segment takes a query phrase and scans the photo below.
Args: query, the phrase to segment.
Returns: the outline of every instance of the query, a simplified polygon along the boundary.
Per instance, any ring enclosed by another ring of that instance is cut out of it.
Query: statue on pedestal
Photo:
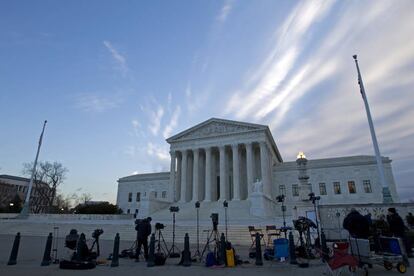
[[[253,183],[252,188],[252,192],[256,194],[263,194],[263,185],[262,180],[261,182],[258,178],[256,181],[256,182]]]

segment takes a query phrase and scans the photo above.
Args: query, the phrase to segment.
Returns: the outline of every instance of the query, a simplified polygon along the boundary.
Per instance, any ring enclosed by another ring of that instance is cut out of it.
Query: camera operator
[[[142,220],[138,222],[135,229],[137,230],[137,244],[136,255],[136,259],[137,263],[139,260],[139,256],[141,251],[141,247],[143,244],[144,250],[144,257],[146,261],[148,258],[148,237],[151,233],[151,217]]]

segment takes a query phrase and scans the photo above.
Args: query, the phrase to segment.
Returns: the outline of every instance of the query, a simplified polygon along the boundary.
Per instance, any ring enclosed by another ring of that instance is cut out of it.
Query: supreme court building
[[[302,156],[302,163],[296,161],[284,162],[268,126],[256,124],[212,118],[167,139],[170,146],[171,163],[169,172],[140,174],[123,177],[118,180],[117,204],[126,213],[149,214],[153,216],[162,215],[172,205],[179,205],[183,209],[192,209],[197,200],[212,210],[221,206],[224,199],[243,217],[269,217],[280,216],[280,209],[275,199],[280,194],[284,194],[288,214],[306,201],[309,192],[313,192],[321,197],[320,204],[332,204],[381,203],[383,199],[381,186],[374,156],[356,156],[309,160]],[[391,166],[391,159],[382,157],[387,184],[394,202],[399,202]],[[299,182],[298,164],[302,164],[302,176]],[[193,213],[188,212],[189,220]]]

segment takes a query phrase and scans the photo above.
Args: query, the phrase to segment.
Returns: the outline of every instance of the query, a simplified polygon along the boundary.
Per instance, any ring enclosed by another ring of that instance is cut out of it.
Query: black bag
[[[160,266],[165,264],[166,260],[166,257],[164,253],[160,252],[154,254],[155,258],[154,262],[156,266]]]

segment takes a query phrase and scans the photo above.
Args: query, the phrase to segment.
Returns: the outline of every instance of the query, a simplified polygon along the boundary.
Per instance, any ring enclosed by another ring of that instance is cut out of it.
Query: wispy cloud
[[[277,32],[277,37],[275,46],[256,71],[246,82],[247,87],[239,89],[229,100],[227,113],[233,114],[240,119],[244,119],[255,110],[257,110],[261,107],[263,102],[267,102],[271,99],[290,72],[295,64],[296,60],[303,50],[305,43],[305,38],[309,35],[308,30],[328,13],[334,2],[332,1],[304,1],[297,5],[288,16]]]
[[[103,43],[104,45],[111,54],[113,58],[117,65],[116,68],[121,71],[122,75],[125,77],[128,71],[128,68],[126,60],[126,58],[122,55],[119,52],[112,44],[112,43],[106,40],[104,40]]]
[[[75,107],[84,111],[91,112],[98,112],[96,113],[104,112],[111,109],[117,108],[122,102],[122,98],[116,95],[111,97],[102,96],[95,94],[88,93],[86,94],[80,94],[75,97]]]
[[[154,136],[158,135],[161,125],[161,121],[163,117],[164,113],[164,109],[160,104],[156,109],[155,111],[151,111],[150,113],[151,115],[149,119],[150,121],[150,123],[148,127],[150,131]]]
[[[217,19],[220,23],[224,23],[229,15],[233,7],[234,1],[235,0],[226,0],[224,4],[220,11],[218,16]]]
[[[161,160],[165,160],[165,161],[170,159],[170,157],[168,153],[168,150],[165,149],[165,147],[161,147],[151,142],[148,142],[147,147],[147,151],[148,155],[152,156],[156,156],[157,158]]]
[[[180,114],[181,114],[181,107],[179,106],[178,105],[171,116],[170,122],[166,125],[163,132],[163,136],[165,139],[169,138],[177,126]]]

